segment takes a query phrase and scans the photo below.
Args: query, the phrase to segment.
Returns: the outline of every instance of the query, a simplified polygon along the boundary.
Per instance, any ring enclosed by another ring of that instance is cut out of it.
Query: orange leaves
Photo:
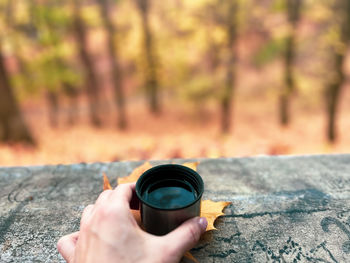
[[[224,215],[224,213],[222,212],[224,208],[230,204],[231,204],[231,202],[219,201],[221,202],[216,202],[209,200],[203,200],[201,204],[201,217],[205,217],[208,221],[208,225],[206,231],[215,230],[214,223],[217,218],[222,215]]]
[[[117,179],[118,183],[118,185],[121,184],[125,183],[129,183],[136,182],[141,175],[146,171],[151,168],[152,168],[152,166],[149,162],[145,162],[145,163],[138,167],[134,169],[132,173],[130,175],[126,177],[122,177]]]
[[[214,223],[219,216],[224,215],[223,210],[226,206],[232,203],[230,202],[222,201],[216,202],[209,200],[202,200],[201,207],[201,212],[200,216],[207,218],[208,224],[206,231],[215,230]],[[128,176],[120,178],[118,178],[118,184],[129,183],[136,182],[141,175],[146,171],[152,167],[152,166],[149,162],[145,162],[145,163],[138,167],[134,169],[132,173]],[[181,164],[192,169],[197,171],[197,167],[200,162],[189,162]],[[108,189],[112,189],[112,188],[106,175],[103,173],[104,190]],[[139,211],[131,210],[135,219],[140,226],[141,222],[140,215]],[[184,256],[194,262],[198,262],[188,251]]]

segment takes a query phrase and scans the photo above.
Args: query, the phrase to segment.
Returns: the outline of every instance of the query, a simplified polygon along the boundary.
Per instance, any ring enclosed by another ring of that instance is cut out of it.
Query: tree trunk
[[[54,92],[49,90],[47,93],[47,97],[49,116],[49,122],[51,127],[54,128],[58,127],[58,120],[59,106],[58,95]]]
[[[90,115],[90,120],[93,125],[98,127],[102,125],[99,115],[100,99],[98,87],[98,81],[96,72],[92,61],[87,48],[88,45],[85,25],[81,17],[80,10],[80,0],[74,0],[74,13],[73,24],[79,52],[79,55],[83,65],[85,71],[86,87],[89,101]]]
[[[223,94],[221,103],[222,113],[222,119],[221,128],[223,133],[229,132],[231,124],[232,99],[234,90],[235,68],[236,54],[235,43],[236,45],[237,29],[236,19],[237,9],[237,4],[236,0],[228,0],[229,7],[228,8],[228,15],[226,19],[226,23],[228,40],[228,47],[227,45],[228,52],[226,64],[226,78],[225,89]]]
[[[328,89],[326,93],[327,95],[326,99],[327,101],[328,115],[327,138],[329,142],[334,143],[337,137],[336,130],[336,117],[339,99],[340,92],[344,81],[343,64],[344,60],[344,54],[339,54],[335,53],[335,62],[334,71],[336,72],[336,76],[333,82],[328,85]]]
[[[295,42],[297,25],[300,18],[301,2],[303,0],[287,0],[287,15],[290,28],[289,33],[286,40],[285,61],[285,75],[284,77],[285,81],[285,85],[282,90],[280,97],[280,121],[281,125],[288,125],[290,121],[290,114],[289,110],[290,98],[292,94],[295,90],[295,79],[293,71],[293,66],[295,58],[296,48]]]
[[[283,125],[288,125],[290,121],[289,104],[291,95],[295,89],[295,83],[293,71],[293,66],[295,55],[295,34],[293,29],[293,33],[289,33],[291,34],[287,37],[286,43],[285,60],[285,86],[282,91],[282,93],[280,96],[280,123]]]
[[[108,0],[101,0],[98,1],[100,8],[101,15],[105,29],[107,33],[107,41],[109,57],[111,67],[112,71],[112,75],[114,90],[114,98],[118,111],[118,127],[121,129],[125,129],[127,126],[126,116],[125,101],[122,77],[122,73],[118,61],[118,54],[116,44],[116,30],[108,11]]]
[[[146,58],[145,62],[146,62],[145,72],[146,76],[146,89],[148,97],[151,112],[155,114],[161,113],[160,112],[159,97],[158,92],[159,86],[158,88],[157,69],[157,63],[155,54],[154,49],[154,45],[149,23],[149,9],[150,5],[149,0],[135,0],[142,19],[142,29],[144,41],[144,51]]]
[[[9,142],[24,142],[33,145],[35,144],[33,138],[22,117],[18,106],[15,100],[15,97],[12,91],[12,89],[5,63],[1,49],[0,50],[0,141]]]
[[[340,41],[339,45],[344,47],[342,51],[337,50],[333,50],[334,68],[334,77],[330,81],[327,87],[326,92],[326,100],[328,117],[327,134],[327,138],[329,142],[334,143],[337,138],[336,126],[337,112],[341,90],[345,80],[344,68],[343,68],[345,60],[346,52],[349,44],[350,38],[350,2],[347,0],[339,0],[337,8],[339,8],[339,12],[335,12],[341,17],[340,28]]]
[[[69,99],[69,103],[68,116],[67,121],[68,125],[74,125],[78,120],[78,96],[79,94],[76,88],[70,84],[68,83],[63,83],[63,90]]]

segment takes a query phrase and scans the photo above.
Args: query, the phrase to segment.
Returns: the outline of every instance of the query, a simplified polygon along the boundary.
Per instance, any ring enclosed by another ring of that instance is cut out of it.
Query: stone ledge
[[[210,159],[202,159],[198,169],[204,180],[206,189],[204,199],[232,201],[232,205],[225,210],[225,215],[216,221],[219,230],[207,233],[201,243],[191,251],[200,262],[350,262],[350,155],[316,155],[314,156],[280,156],[274,157],[264,156],[244,158]],[[102,163],[48,166],[0,168],[0,262],[64,262],[57,252],[56,243],[60,236],[77,230],[83,208],[94,201],[102,190],[101,173],[105,171],[115,186],[117,176],[126,176],[142,162],[120,162],[118,163]],[[165,163],[168,161],[155,161],[154,164]],[[177,164],[188,160],[176,160]]]

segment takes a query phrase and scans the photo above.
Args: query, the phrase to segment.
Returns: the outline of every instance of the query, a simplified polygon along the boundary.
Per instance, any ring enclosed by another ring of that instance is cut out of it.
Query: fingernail
[[[208,223],[206,218],[204,217],[199,217],[198,222],[198,223],[203,231],[204,232],[206,230]]]

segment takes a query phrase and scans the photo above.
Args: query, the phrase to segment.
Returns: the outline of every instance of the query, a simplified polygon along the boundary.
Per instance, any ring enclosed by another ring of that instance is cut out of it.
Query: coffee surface
[[[181,187],[174,186],[170,187],[162,187],[154,189],[154,190],[147,193],[146,200],[150,203],[155,205],[160,208],[169,209],[182,207],[187,205],[194,201],[196,197],[194,193],[188,189],[183,188]]]

